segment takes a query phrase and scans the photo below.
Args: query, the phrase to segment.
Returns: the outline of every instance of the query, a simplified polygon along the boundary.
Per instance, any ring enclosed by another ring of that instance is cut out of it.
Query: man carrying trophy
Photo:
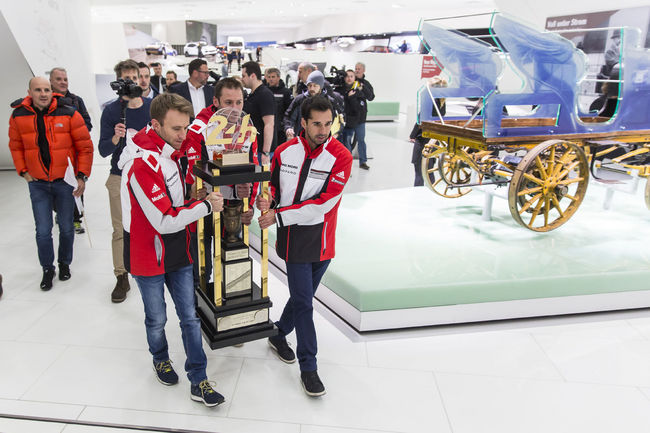
[[[174,385],[180,380],[171,365],[165,332],[166,310],[163,287],[167,286],[179,317],[183,343],[186,354],[185,371],[190,382],[191,399],[202,402],[207,406],[215,406],[224,402],[224,397],[212,388],[206,374],[207,359],[203,347],[200,322],[196,309],[196,297],[192,280],[192,264],[188,251],[188,225],[214,212],[223,210],[223,196],[213,191],[203,200],[186,200],[186,190],[179,161],[185,152],[182,148],[190,118],[193,113],[192,104],[177,94],[165,93],[155,97],[151,104],[151,124],[141,130],[129,141],[120,158],[119,167],[123,173],[121,183],[122,219],[124,231],[124,260],[127,270],[135,278],[143,299],[147,340],[157,378],[163,385]]]
[[[285,260],[290,297],[276,326],[279,330],[279,336],[269,338],[269,344],[281,360],[287,363],[294,363],[297,357],[286,341],[286,335],[295,329],[297,340],[297,355],[301,372],[301,383],[304,390],[310,397],[325,395],[325,388],[317,373],[317,341],[313,318],[313,297],[322,277],[335,253],[335,234],[338,209],[343,189],[349,178],[353,159],[349,150],[331,135],[331,129],[334,118],[334,109],[327,98],[317,95],[306,99],[301,105],[301,124],[303,131],[300,135],[278,147],[271,162],[270,200],[260,195],[256,200],[257,207],[264,213],[257,219],[262,230],[277,223],[277,255]]]
[[[219,125],[209,123],[217,111],[228,115],[228,117],[239,117],[243,106],[244,92],[242,85],[236,78],[226,77],[217,82],[213,99],[213,104],[200,111],[189,128],[184,146],[187,150],[188,166],[186,181],[189,185],[194,185],[195,180],[191,170],[197,161],[213,159],[215,155],[215,148],[210,145],[210,150],[206,145],[206,141]],[[251,197],[251,183],[247,183],[234,186],[225,186],[220,189],[225,199],[234,200]],[[205,260],[206,266],[206,275],[210,275],[212,271],[212,259],[211,250],[213,230],[211,217],[207,217],[205,221],[205,227],[204,246],[206,254]],[[194,262],[194,276],[195,286],[198,286],[199,278],[199,272],[197,256],[198,244],[196,232],[192,231],[191,250]],[[252,207],[246,212],[241,213],[241,223],[249,225],[252,220],[254,211]],[[257,145],[255,139],[250,145],[252,149],[253,162],[257,164]],[[196,192],[195,198],[201,198],[205,196],[205,189]],[[225,127],[215,135],[223,139],[223,131]]]

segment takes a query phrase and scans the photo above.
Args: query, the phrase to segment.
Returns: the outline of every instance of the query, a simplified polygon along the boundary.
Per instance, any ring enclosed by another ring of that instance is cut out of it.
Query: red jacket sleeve
[[[181,206],[173,206],[172,199],[167,195],[164,176],[159,166],[156,170],[146,159],[146,155],[134,161],[132,169],[129,174],[129,186],[134,196],[150,224],[161,234],[174,233],[184,229],[189,224],[211,213],[211,205],[206,201],[190,201]]]
[[[25,161],[24,146],[15,118],[12,115],[9,122],[9,146],[16,170],[19,175],[27,171],[27,166]]]

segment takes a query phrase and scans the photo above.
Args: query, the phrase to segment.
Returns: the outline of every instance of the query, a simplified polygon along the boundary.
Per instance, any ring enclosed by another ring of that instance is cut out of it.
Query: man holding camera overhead
[[[124,301],[130,288],[127,272],[125,268],[123,254],[123,237],[122,214],[120,194],[121,180],[121,171],[117,165],[121,155],[126,137],[127,129],[140,130],[146,126],[151,120],[150,111],[151,100],[141,97],[142,89],[138,86],[139,74],[138,64],[132,60],[126,60],[118,63],[114,69],[117,81],[111,83],[111,87],[117,92],[119,97],[105,107],[101,117],[99,152],[102,157],[111,156],[111,169],[106,184],[108,191],[113,232],[112,237],[112,251],[114,271],[117,281],[111,295],[112,302],[117,303]],[[125,114],[122,120],[123,110]]]

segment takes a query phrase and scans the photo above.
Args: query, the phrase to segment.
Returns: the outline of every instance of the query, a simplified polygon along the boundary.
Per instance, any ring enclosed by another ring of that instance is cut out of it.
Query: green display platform
[[[615,193],[610,211],[603,210],[606,189],[590,184],[587,196],[577,213],[564,226],[545,234],[532,232],[517,225],[511,217],[505,200],[494,198],[491,221],[482,221],[485,194],[478,191],[457,199],[443,199],[424,187],[389,190],[344,195],[339,214],[336,256],[321,283],[335,295],[324,298],[339,298],[360,313],[407,310],[466,305],[516,305],[516,301],[551,299],[566,301],[548,311],[541,309],[536,315],[535,304],[527,303],[520,314],[513,310],[503,314],[503,318],[604,310],[606,305],[589,307],[594,299],[591,295],[638,292],[631,305],[629,301],[619,306],[608,297],[600,299],[614,309],[650,306],[650,298],[646,292],[650,285],[650,215],[640,191],[634,195]],[[494,320],[490,314],[481,316],[475,320]],[[439,323],[438,317],[431,322],[405,326]],[[270,245],[274,245],[275,236],[272,232]]]
[[[368,107],[367,120],[370,121],[376,121],[397,120],[399,117],[399,102],[381,102],[373,101],[367,103]]]

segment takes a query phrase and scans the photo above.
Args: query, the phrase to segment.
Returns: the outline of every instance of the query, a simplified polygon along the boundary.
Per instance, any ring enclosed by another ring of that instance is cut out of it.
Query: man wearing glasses
[[[212,99],[214,95],[214,88],[207,84],[209,73],[207,62],[202,59],[194,59],[189,64],[188,68],[189,76],[188,80],[169,89],[170,93],[176,93],[188,100],[192,104],[195,115],[212,103]]]

